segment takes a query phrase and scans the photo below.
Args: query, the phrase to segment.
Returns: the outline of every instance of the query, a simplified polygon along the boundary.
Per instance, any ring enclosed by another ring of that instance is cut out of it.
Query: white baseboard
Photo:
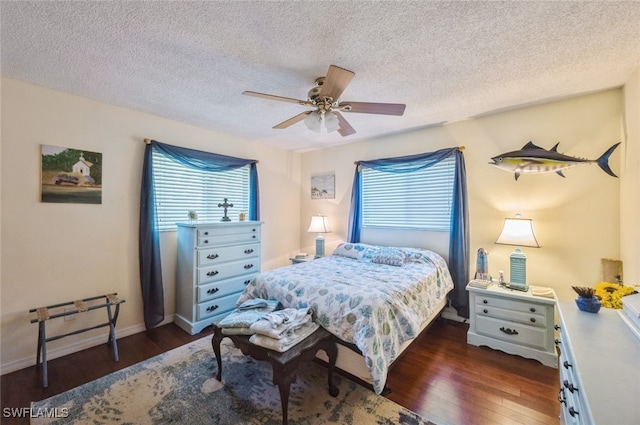
[[[47,350],[47,359],[51,360],[89,348],[106,343],[109,335],[108,329],[100,335],[50,350]],[[36,354],[32,356],[0,364],[0,375],[4,375],[12,372],[32,366],[36,364]],[[145,331],[146,329],[144,324],[139,324],[123,328],[116,328],[116,334],[117,340],[121,338]],[[165,317],[159,326],[174,322],[174,315]]]

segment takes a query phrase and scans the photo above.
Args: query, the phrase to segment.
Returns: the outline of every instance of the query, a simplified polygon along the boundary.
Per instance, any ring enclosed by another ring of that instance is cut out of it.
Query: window
[[[228,211],[228,215],[249,211],[250,181],[250,165],[230,171],[220,172],[205,172],[188,167],[173,161],[153,149],[153,170],[155,195],[159,230],[163,231],[176,230],[175,222],[188,222],[188,211],[193,210],[197,212],[199,221],[219,221],[224,215],[224,209],[218,206],[226,197],[233,207]]]
[[[410,173],[394,173],[379,171],[368,168],[362,169],[362,228],[380,228],[405,229],[450,232],[450,227],[453,191],[455,172],[455,158],[452,156],[428,168]]]

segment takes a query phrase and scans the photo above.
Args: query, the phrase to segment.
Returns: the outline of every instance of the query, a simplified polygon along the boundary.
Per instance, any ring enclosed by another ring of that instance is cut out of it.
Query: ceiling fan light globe
[[[339,128],[339,122],[337,117],[334,113],[330,112],[329,112],[325,114],[325,126],[327,133],[334,132],[332,131],[337,131]]]
[[[319,133],[321,132],[321,119],[320,115],[316,112],[311,112],[304,120],[305,125],[311,130],[316,132]]]

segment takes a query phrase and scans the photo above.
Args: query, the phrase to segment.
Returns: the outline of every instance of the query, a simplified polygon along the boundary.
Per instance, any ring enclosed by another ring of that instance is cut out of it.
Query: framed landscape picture
[[[48,145],[41,145],[42,162],[41,167],[41,201],[52,203],[69,203],[102,204],[102,153]]]
[[[315,175],[311,176],[311,199],[335,199],[335,173],[326,173],[328,174]]]

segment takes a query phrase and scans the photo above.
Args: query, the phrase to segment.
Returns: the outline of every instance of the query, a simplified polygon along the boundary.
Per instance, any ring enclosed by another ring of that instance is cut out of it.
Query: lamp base
[[[510,284],[519,284],[522,286],[526,286],[526,255],[517,247],[510,257]]]
[[[315,256],[316,258],[325,256],[325,244],[324,237],[320,234],[316,239],[316,252]]]

